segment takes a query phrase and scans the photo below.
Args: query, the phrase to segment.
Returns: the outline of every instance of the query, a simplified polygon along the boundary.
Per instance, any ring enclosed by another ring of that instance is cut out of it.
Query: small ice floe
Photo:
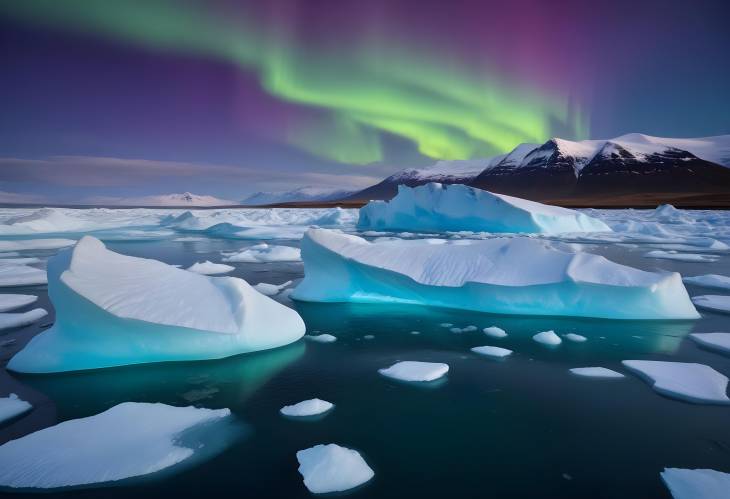
[[[552,330],[541,332],[533,336],[533,340],[539,343],[546,345],[554,346],[562,344],[562,339]]]
[[[484,328],[483,331],[486,334],[491,337],[498,338],[502,338],[507,336],[507,333],[502,329],[496,326],[489,326],[491,327]]]
[[[471,348],[471,352],[472,351],[478,354],[490,357],[497,358],[503,358],[510,355],[514,352],[508,349],[494,346],[480,346]]]
[[[12,328],[22,327],[33,323],[47,315],[47,311],[41,308],[37,308],[26,312],[20,313],[0,313],[0,330]]]
[[[212,275],[223,274],[228,273],[236,269],[234,267],[229,265],[221,264],[214,263],[207,260],[203,262],[196,262],[186,270],[193,272],[200,274],[207,275]]]
[[[651,383],[654,390],[664,395],[693,403],[724,404],[730,404],[730,399],[726,393],[728,381],[727,377],[706,365],[694,363],[636,360],[624,360],[622,364],[645,380]]]
[[[209,239],[208,238],[197,236],[185,236],[183,237],[179,237],[172,240],[174,242],[201,242],[206,241]]]
[[[37,264],[42,262],[42,260],[36,257],[23,257],[19,258],[0,258],[0,266],[11,265],[28,265]]]
[[[0,287],[22,286],[41,285],[47,283],[47,274],[45,270],[21,264],[22,265],[0,265]]]
[[[710,469],[694,469],[667,468],[660,474],[663,481],[670,491],[674,499],[726,499],[730,490],[730,474]]]
[[[58,249],[74,245],[77,241],[69,239],[28,239],[26,240],[0,241],[0,252],[12,251],[39,250],[49,250]]]
[[[701,345],[716,351],[727,354],[730,354],[730,333],[722,332],[713,332],[709,333],[694,333],[689,336],[696,342]]]
[[[414,361],[401,361],[387,368],[379,369],[378,372],[387,377],[403,381],[412,382],[424,382],[436,380],[444,376],[449,371],[449,366],[444,363],[438,363]]]
[[[35,295],[17,294],[0,294],[0,312],[5,312],[19,308],[34,303],[39,298]]]
[[[450,328],[455,325],[452,324],[454,323],[440,323],[439,326],[442,327],[446,328]]]
[[[257,291],[267,296],[272,296],[276,295],[286,288],[292,284],[292,280],[290,280],[278,285],[267,283],[260,283],[253,286]]]
[[[730,290],[730,277],[716,274],[709,274],[690,277],[684,277],[683,280],[686,283],[705,287]]]
[[[475,326],[473,325],[469,325],[461,329],[462,332],[469,332],[476,331],[479,329]]]
[[[565,335],[566,339],[573,342],[583,342],[587,341],[587,337],[577,334],[573,333],[569,333]]]
[[[94,416],[66,421],[8,442],[0,447],[0,486],[13,488],[34,489],[99,485],[149,474],[173,467],[189,460],[206,447],[201,439],[212,429],[211,425],[228,419],[231,412],[227,409],[215,410],[191,407],[175,407],[159,403],[141,403],[125,402]],[[185,431],[205,424],[206,431],[195,436],[195,442],[186,442],[181,436]]]
[[[730,296],[720,295],[701,295],[692,297],[692,301],[697,307],[718,312],[730,313]]]
[[[418,331],[411,331],[410,334],[413,335],[419,335],[422,334]]]
[[[462,333],[463,331],[464,330],[458,327],[453,327],[449,329],[450,332],[455,333]]]
[[[647,258],[666,259],[687,262],[714,262],[718,260],[720,256],[714,255],[710,255],[690,253],[681,253],[674,251],[653,250],[642,255]]]
[[[368,334],[363,336],[363,338],[367,340],[371,340],[375,338],[375,336],[371,334]]]
[[[265,243],[261,243],[248,248],[236,253],[225,253],[224,262],[262,263],[279,262],[297,262],[301,261],[301,254],[299,249],[290,246],[270,245]]]
[[[32,409],[32,405],[26,401],[21,400],[16,394],[12,393],[7,397],[0,397],[0,424],[25,413]]]
[[[299,463],[298,470],[302,476],[306,487],[310,492],[318,494],[323,493],[339,492],[351,489],[368,482],[374,475],[373,471],[357,451],[334,444],[321,444],[307,449],[298,451],[296,455]]]
[[[570,371],[572,373],[579,376],[589,377],[604,378],[622,378],[626,376],[616,371],[602,367],[585,367],[583,368],[571,368]]]
[[[336,337],[330,334],[324,333],[326,334],[312,335],[306,335],[305,338],[311,341],[322,343],[331,343],[336,341],[337,339]]]
[[[307,400],[291,405],[285,406],[280,409],[280,413],[285,416],[294,417],[309,417],[323,414],[334,408],[334,404],[317,398]]]

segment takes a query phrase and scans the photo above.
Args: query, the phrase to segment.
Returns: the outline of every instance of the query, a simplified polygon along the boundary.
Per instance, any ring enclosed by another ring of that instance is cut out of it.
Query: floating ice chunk
[[[37,250],[45,250],[58,249],[74,245],[77,241],[69,239],[29,239],[25,240],[0,241],[0,251],[14,251]]]
[[[5,312],[19,308],[34,303],[39,298],[35,295],[17,294],[0,294],[0,312]]]
[[[462,327],[462,332],[469,332],[476,331],[479,329],[475,326],[473,325],[469,325],[463,328]]]
[[[569,333],[565,335],[565,338],[573,342],[583,342],[587,341],[587,337],[573,333]]]
[[[18,313],[0,313],[0,330],[21,327],[31,324],[43,317],[47,315],[47,311],[41,308],[37,308],[26,312]]]
[[[661,474],[661,478],[669,489],[674,499],[726,499],[730,490],[730,474],[710,469],[692,469],[666,468]]]
[[[507,336],[507,333],[502,329],[496,326],[492,326],[483,329],[483,332],[489,336],[496,338],[502,338]]]
[[[19,258],[6,258],[0,259],[0,266],[13,265],[13,266],[18,265],[30,265],[39,263],[43,262],[39,258],[35,257],[23,257]]]
[[[329,411],[334,407],[333,403],[316,398],[307,400],[291,405],[285,406],[280,409],[280,413],[286,416],[295,417],[307,417],[319,415]]]
[[[692,302],[698,307],[718,312],[730,313],[730,296],[720,295],[701,295],[692,297]]]
[[[191,266],[186,269],[189,271],[194,272],[199,274],[208,275],[225,274],[235,270],[235,267],[229,265],[221,264],[214,263],[206,260],[205,262],[196,262]]]
[[[562,340],[554,331],[550,330],[541,332],[533,336],[533,340],[539,343],[552,346],[561,344]]]
[[[453,323],[440,323],[439,325],[442,327],[447,328],[451,328],[453,325]]]
[[[363,338],[367,340],[371,340],[375,338],[375,336],[371,334],[368,334],[363,336]]]
[[[387,368],[379,369],[378,372],[384,376],[403,381],[412,382],[417,382],[434,381],[444,376],[449,371],[449,365],[442,363],[422,362],[416,361],[401,361]]]
[[[413,335],[419,335],[422,334],[418,331],[411,331],[410,334]]]
[[[301,242],[306,274],[291,296],[295,300],[328,302],[403,303],[432,305],[494,313],[534,315],[577,316],[622,319],[686,319],[700,317],[689,298],[678,273],[652,273],[617,264],[595,254],[562,252],[552,247],[550,242],[522,237],[473,241],[469,246],[448,244],[432,245],[417,240],[371,243],[359,237],[322,229],[310,229]]]
[[[287,287],[292,284],[292,280],[290,280],[278,285],[266,283],[260,283],[253,286],[256,290],[263,294],[267,296],[273,296],[277,294]]]
[[[0,486],[27,489],[49,489],[63,487],[98,485],[141,476],[167,469],[190,459],[203,445],[203,441],[193,446],[179,438],[188,429],[221,422],[231,415],[228,409],[215,410],[191,407],[177,407],[161,404],[125,402],[94,416],[66,421],[8,442],[0,447]]]
[[[498,358],[503,358],[508,356],[512,354],[512,350],[494,346],[480,346],[471,348],[471,351],[481,355]]]
[[[351,489],[367,482],[374,476],[374,472],[357,451],[334,444],[321,444],[307,449],[298,451],[296,455],[299,463],[298,469],[304,480],[304,484],[311,493],[322,493],[339,492]]]
[[[673,251],[654,250],[646,253],[642,256],[649,258],[664,259],[688,262],[714,262],[718,260],[720,256],[714,255],[707,255],[691,253],[680,253]]]
[[[677,362],[636,360],[624,360],[623,365],[647,381],[651,383],[654,390],[664,395],[694,403],[725,404],[730,404],[730,399],[726,394],[728,378],[710,367],[702,364]]]
[[[21,400],[16,394],[12,393],[7,397],[0,397],[0,424],[25,413],[32,409],[32,405],[26,401]]]
[[[45,270],[40,269],[26,265],[0,265],[0,287],[41,285],[47,283],[47,276]]]
[[[269,245],[265,243],[260,243],[237,253],[227,254],[222,261],[229,262],[259,263],[280,262],[296,262],[301,261],[300,249],[288,246]]]
[[[453,327],[449,329],[450,332],[455,333],[462,333],[463,331],[463,329],[458,327]]]
[[[299,339],[305,332],[304,323],[296,312],[258,293],[242,279],[230,277],[209,277],[179,269],[158,261],[121,255],[108,250],[99,240],[86,235],[72,250],[63,251],[49,261],[49,295],[56,309],[56,320],[52,328],[37,335],[7,363],[9,369],[20,372],[58,372],[162,361],[213,359],[285,345]]]
[[[326,334],[312,335],[308,335],[304,337],[309,340],[320,343],[331,343],[336,341],[337,339],[336,337],[330,334]]]
[[[445,231],[504,232],[515,233],[544,233],[549,234],[606,231],[612,231],[604,222],[574,210],[542,204],[514,197],[493,193],[459,184],[447,185],[431,183],[416,187],[398,186],[398,194],[389,201],[372,201],[360,210],[358,229],[390,230]]]
[[[690,334],[690,337],[699,344],[722,353],[730,354],[730,333],[722,332],[712,332],[710,333],[696,333]]]
[[[683,282],[706,287],[730,290],[730,277],[722,275],[712,274],[706,274],[708,275],[703,275],[691,277],[683,277]]]
[[[602,367],[585,367],[583,368],[571,368],[570,371],[574,374],[581,376],[587,377],[608,378],[621,378],[626,377],[620,373],[613,370]]]

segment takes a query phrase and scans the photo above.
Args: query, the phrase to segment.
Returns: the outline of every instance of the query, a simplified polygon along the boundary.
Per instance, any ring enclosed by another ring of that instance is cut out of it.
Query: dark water
[[[658,474],[665,467],[710,468],[730,472],[730,408],[680,402],[655,394],[647,384],[631,375],[619,380],[580,378],[567,371],[572,367],[602,366],[622,371],[621,359],[650,359],[701,362],[730,375],[730,358],[701,349],[685,336],[690,333],[729,330],[730,317],[706,312],[699,321],[622,321],[511,317],[411,306],[329,305],[286,302],[301,313],[309,331],[333,333],[339,340],[329,345],[303,341],[279,349],[216,361],[146,365],[61,375],[23,376],[0,372],[0,393],[16,392],[36,408],[26,416],[0,428],[0,443],[67,419],[91,416],[126,400],[229,409],[249,428],[247,434],[213,459],[177,474],[130,485],[46,494],[52,497],[220,497],[285,498],[310,497],[297,470],[296,451],[321,443],[335,443],[359,450],[376,473],[373,481],[345,495],[353,497],[472,497],[669,498]],[[214,241],[199,242],[109,243],[113,250],[186,265],[205,258],[220,262],[220,249],[240,249],[242,242]],[[400,360],[445,362],[451,367],[444,383],[420,388],[381,377],[376,370]],[[729,257],[710,265],[644,259],[619,247],[598,248],[614,260],[651,269],[673,269],[688,275],[729,272]],[[241,264],[234,274],[250,281],[277,283],[302,277],[302,264]],[[282,406],[315,397],[333,402],[337,408],[320,421],[306,422],[283,418],[277,412]],[[3,364],[53,317],[32,326],[0,334],[0,341],[17,337],[17,342],[0,350]],[[562,334],[574,332],[588,337],[586,343],[565,342],[554,349],[533,342],[531,336],[548,328]],[[504,361],[487,360],[468,351],[478,345],[499,345],[516,352]],[[455,334],[438,325],[444,322],[478,326],[480,331]],[[481,333],[481,327],[501,326],[510,336],[494,340]],[[40,306],[51,309],[43,290],[36,288],[14,288],[12,292],[41,293]],[[707,294],[713,291],[690,287],[690,294]]]

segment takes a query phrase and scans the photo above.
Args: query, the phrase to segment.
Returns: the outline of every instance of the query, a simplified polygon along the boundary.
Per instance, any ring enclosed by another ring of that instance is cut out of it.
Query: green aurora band
[[[309,118],[292,125],[284,132],[286,142],[312,154],[342,163],[365,164],[384,160],[382,134],[386,133],[414,142],[422,155],[437,159],[467,159],[503,153],[523,142],[544,142],[557,125],[579,139],[588,137],[586,117],[560,96],[546,96],[529,87],[501,80],[482,66],[478,71],[445,55],[427,54],[390,42],[381,35],[341,40],[323,47],[296,36],[296,29],[285,22],[274,22],[243,15],[238,8],[230,15],[205,7],[202,3],[161,0],[28,0],[0,2],[0,12],[34,24],[95,35],[157,51],[177,53],[233,64],[245,71],[254,71],[266,91],[277,98],[315,111]]]

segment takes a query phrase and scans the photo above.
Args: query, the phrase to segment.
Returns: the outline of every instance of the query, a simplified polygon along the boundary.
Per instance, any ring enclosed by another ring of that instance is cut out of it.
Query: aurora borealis
[[[715,54],[692,50],[698,43],[719,50],[729,40],[717,17],[728,10],[721,3],[703,2],[691,8],[680,2],[601,2],[590,5],[575,1],[461,2],[278,0],[264,2],[169,0],[32,0],[21,2],[2,0],[0,6],[8,81],[1,87],[8,111],[2,124],[5,140],[0,139],[2,156],[79,155],[201,162],[291,171],[363,173],[362,164],[374,174],[441,159],[471,159],[506,152],[522,142],[542,142],[553,136],[575,139],[634,131],[668,135],[727,134],[727,94],[721,105],[716,73],[728,76],[727,63],[718,68]],[[682,77],[648,74],[654,67],[695,73],[700,65],[709,81],[691,84],[708,92],[687,93]],[[683,41],[667,36],[668,26],[685,27]],[[666,117],[683,115],[672,130]],[[674,102],[670,112],[656,106],[660,102]]]

